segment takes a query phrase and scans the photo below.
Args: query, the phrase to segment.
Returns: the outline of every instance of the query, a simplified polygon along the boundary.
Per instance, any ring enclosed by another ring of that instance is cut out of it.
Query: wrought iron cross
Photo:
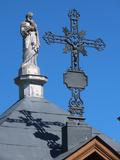
[[[81,79],[80,83],[84,83],[84,80],[86,80],[87,81],[87,78],[83,71],[81,69],[79,63],[79,54],[82,54],[83,56],[87,56],[87,53],[86,49],[87,47],[91,47],[96,49],[99,51],[103,50],[105,46],[104,42],[99,38],[95,40],[86,39],[85,36],[85,32],[83,31],[78,32],[78,22],[80,15],[78,11],[74,9],[70,11],[69,10],[68,16],[70,20],[70,29],[69,29],[66,27],[63,28],[64,36],[62,36],[56,35],[51,32],[46,32],[43,38],[46,42],[47,44],[58,43],[63,44],[65,45],[64,52],[66,53],[70,52],[71,54],[71,65],[69,69],[68,70],[66,77],[68,77],[70,78],[75,72],[78,78],[79,79],[82,75],[83,82]],[[83,112],[84,106],[83,108],[83,103],[80,97],[80,92],[85,86],[84,87],[78,84],[78,85],[75,84],[71,85],[67,83],[72,83],[67,81],[70,81],[67,79],[65,83],[66,84],[68,88],[72,90],[72,96],[69,102],[69,110],[72,115],[76,114],[79,115],[81,116],[79,117],[83,117]],[[69,71],[69,75],[68,73]],[[87,84],[87,82],[85,83]]]

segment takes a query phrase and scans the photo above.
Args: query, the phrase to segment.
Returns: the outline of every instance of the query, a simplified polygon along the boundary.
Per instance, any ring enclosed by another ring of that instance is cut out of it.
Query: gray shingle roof
[[[82,140],[80,144],[80,141],[79,144],[75,144],[73,148],[72,148],[66,152],[60,155],[56,158],[54,159],[57,160],[63,160],[64,159],[79,149],[90,141],[94,138],[98,137],[109,146],[117,153],[120,155],[120,143],[116,142],[107,136],[96,130],[97,129],[92,128],[92,136],[89,140],[88,138],[87,140],[83,142]]]
[[[65,112],[57,106],[52,103],[51,103],[44,99],[36,98],[25,98],[17,102],[4,113],[0,116],[0,160],[28,160],[26,159],[33,160],[50,160],[55,159],[60,160],[64,159],[65,156],[70,154],[71,153],[76,149],[81,146],[87,142],[82,142],[78,144],[75,144],[73,148],[65,153],[63,153],[62,142],[62,127],[66,125],[68,113]],[[92,128],[92,138],[97,135],[98,136],[115,150],[120,153],[120,144],[119,144],[115,142],[111,139]]]
[[[19,101],[3,114],[0,118],[0,160],[27,160],[25,159],[34,160],[48,160],[52,159],[58,155],[59,155],[62,149],[61,148],[61,128],[65,125],[66,121],[66,113],[63,111],[58,107],[44,99],[34,98],[25,98]]]

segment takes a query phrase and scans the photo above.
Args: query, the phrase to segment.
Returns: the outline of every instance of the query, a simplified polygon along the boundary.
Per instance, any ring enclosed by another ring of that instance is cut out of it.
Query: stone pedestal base
[[[25,74],[27,75],[22,75],[18,77],[15,79],[15,83],[19,86],[19,93],[20,99],[24,98],[25,97],[36,97],[43,98],[43,86],[48,80],[48,78],[44,76],[32,74]]]

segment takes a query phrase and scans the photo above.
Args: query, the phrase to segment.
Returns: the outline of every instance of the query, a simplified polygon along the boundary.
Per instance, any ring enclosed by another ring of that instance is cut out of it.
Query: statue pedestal
[[[15,82],[19,87],[19,98],[21,99],[25,97],[36,97],[43,98],[43,86],[48,80],[49,79],[45,76],[40,75],[40,71],[39,67],[33,64],[29,64],[25,63],[27,64],[22,64],[19,70],[19,75],[16,79],[15,77]]]
[[[25,97],[36,97],[43,98],[43,86],[48,80],[48,78],[44,76],[40,75],[27,74],[25,75],[21,75],[15,79],[15,83],[19,86],[19,95],[20,99],[24,98]]]

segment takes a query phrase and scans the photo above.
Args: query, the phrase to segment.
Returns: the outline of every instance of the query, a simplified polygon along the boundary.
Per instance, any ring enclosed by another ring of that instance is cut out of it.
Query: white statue
[[[25,21],[23,21],[20,28],[21,34],[23,38],[23,64],[30,65],[36,65],[37,67],[37,60],[38,50],[40,45],[39,41],[39,37],[38,33],[37,26],[33,20],[32,21],[33,13],[29,12],[30,13],[27,13]]]

